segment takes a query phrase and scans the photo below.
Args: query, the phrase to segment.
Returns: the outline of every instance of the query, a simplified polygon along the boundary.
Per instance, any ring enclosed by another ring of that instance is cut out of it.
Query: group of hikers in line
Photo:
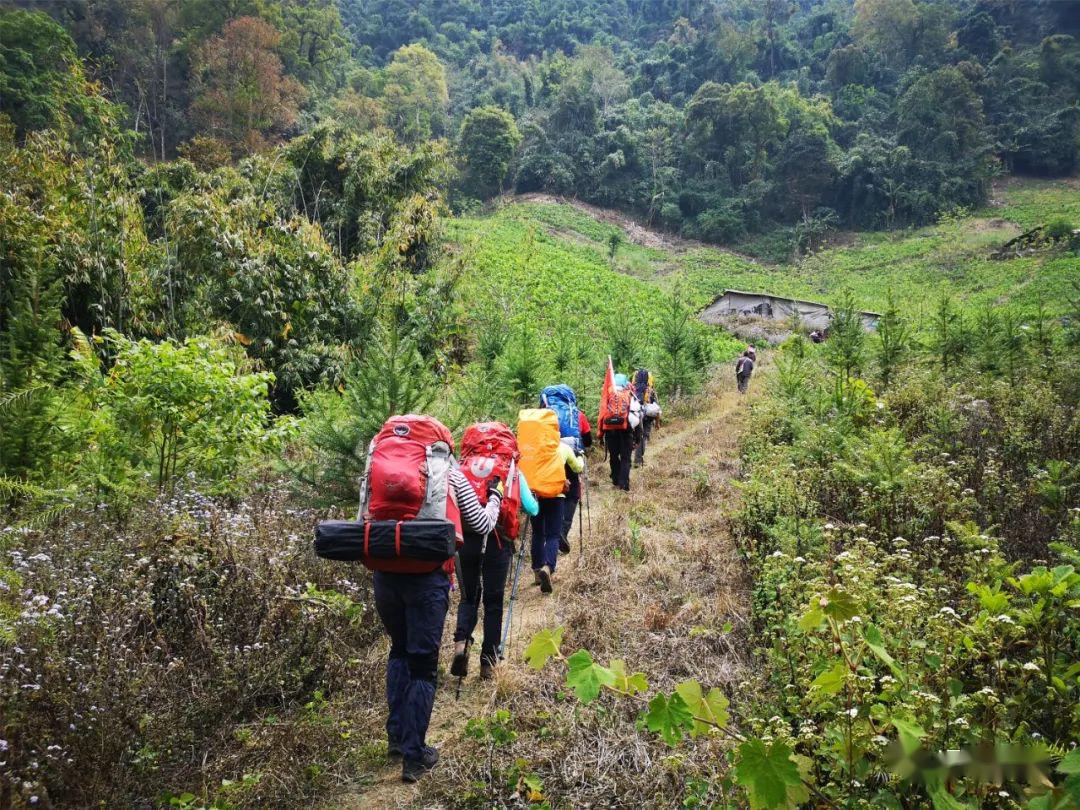
[[[360,561],[374,572],[374,606],[391,641],[386,676],[388,755],[402,758],[402,780],[415,783],[438,762],[438,752],[425,743],[436,691],[439,654],[455,571],[461,582],[450,674],[463,679],[468,673],[473,633],[484,609],[479,677],[490,679],[506,643],[510,621],[503,622],[506,585],[521,530],[520,511],[530,516],[532,581],[544,594],[551,594],[559,555],[571,552],[571,529],[576,514],[581,532],[581,500],[588,491],[585,453],[594,443],[593,428],[568,385],[544,387],[536,407],[520,410],[516,433],[501,422],[478,423],[465,430],[456,460],[452,433],[433,416],[392,416],[369,445],[356,521],[322,521],[316,530],[315,551],[326,559]],[[640,368],[632,380],[615,372],[609,358],[595,430],[607,450],[612,485],[618,490],[629,491],[631,466],[643,465],[645,449],[662,416],[651,373]],[[524,557],[523,547],[513,577],[511,611]]]

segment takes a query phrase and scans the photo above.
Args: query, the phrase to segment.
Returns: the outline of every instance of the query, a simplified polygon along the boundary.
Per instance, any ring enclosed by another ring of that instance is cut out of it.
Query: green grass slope
[[[1029,312],[1042,303],[1050,313],[1063,312],[1080,281],[1080,258],[1065,251],[1048,249],[1017,259],[991,260],[991,252],[1021,231],[1062,217],[1080,228],[1080,185],[1076,180],[1044,181],[1010,179],[995,190],[993,202],[983,210],[943,218],[938,224],[924,228],[850,235],[845,244],[832,247],[792,264],[778,266],[759,263],[718,248],[673,240],[664,247],[647,247],[629,242],[627,233],[615,223],[601,220],[571,205],[534,202],[512,204],[487,217],[460,219],[453,225],[459,242],[475,242],[477,267],[503,289],[520,295],[508,310],[546,325],[563,316],[585,319],[599,338],[612,316],[639,319],[644,330],[654,327],[662,295],[678,288],[687,304],[699,310],[727,288],[752,290],[832,302],[847,288],[862,308],[881,308],[890,289],[904,309],[915,316],[930,309],[944,291],[971,308],[1007,305]],[[613,271],[607,260],[608,241],[614,232],[622,239]],[[530,232],[535,234],[535,252],[527,270],[522,253]]]

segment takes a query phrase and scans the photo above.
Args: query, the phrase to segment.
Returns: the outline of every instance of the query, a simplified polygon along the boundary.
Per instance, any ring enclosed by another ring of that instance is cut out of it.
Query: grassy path
[[[740,398],[731,380],[725,380],[662,428],[649,446],[644,469],[633,471],[631,494],[615,491],[609,484],[601,454],[594,454],[591,465],[592,536],[586,535],[581,555],[575,522],[572,554],[560,559],[553,595],[544,596],[533,586],[526,558],[507,655],[493,682],[479,682],[477,657],[456,700],[457,678],[441,677],[429,737],[443,757],[434,775],[414,787],[400,783],[400,765],[387,762],[370,783],[323,805],[339,809],[453,806],[477,781],[487,778],[488,752],[464,735],[467,721],[507,707],[517,718],[538,707],[553,715],[566,712],[555,692],[557,675],[532,672],[520,657],[530,637],[543,628],[565,626],[570,651],[580,645],[604,656],[623,657],[658,685],[692,675],[712,684],[734,684],[742,665],[737,633],[723,633],[717,628],[742,621],[745,601],[741,569],[727,534],[726,517],[737,496],[730,482],[738,467],[738,443],[753,394]],[[579,805],[602,796],[604,780],[617,778],[619,770],[626,768],[652,796],[668,776],[662,767],[650,773],[652,740],[641,737],[638,763],[604,763],[603,742],[591,730],[583,735],[573,719],[563,733],[551,739],[527,741],[530,730],[519,735],[538,770],[553,769],[555,776],[543,776],[551,796]],[[442,664],[445,673],[450,664],[456,596],[447,619]]]

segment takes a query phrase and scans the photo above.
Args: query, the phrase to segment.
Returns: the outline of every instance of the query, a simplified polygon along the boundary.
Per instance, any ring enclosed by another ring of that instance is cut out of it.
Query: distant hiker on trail
[[[635,395],[642,407],[642,418],[641,423],[637,430],[636,442],[634,454],[634,467],[641,467],[644,462],[645,447],[651,437],[651,433],[654,426],[659,424],[661,411],[655,391],[652,374],[646,369],[639,369],[635,375],[634,382]]]
[[[543,593],[552,593],[552,578],[556,568],[563,521],[565,494],[569,486],[566,469],[580,473],[584,467],[583,460],[570,445],[561,440],[559,420],[555,410],[547,408],[525,409],[519,412],[517,440],[521,455],[520,466],[539,502],[539,512],[532,520],[531,557],[535,580]]]
[[[324,559],[359,560],[374,571],[374,601],[377,612],[391,640],[386,675],[388,756],[402,758],[402,781],[415,783],[434,767],[439,758],[436,750],[425,743],[435,697],[439,655],[456,552],[463,542],[463,529],[484,537],[494,529],[502,509],[503,485],[498,474],[486,480],[483,504],[474,487],[453,459],[454,440],[449,430],[436,419],[425,415],[391,416],[368,447],[359,514],[356,521],[323,521],[316,530],[315,551]]]
[[[750,350],[748,349],[739,357],[736,363],[736,376],[738,391],[743,394],[747,393],[749,381],[754,369],[754,360],[750,355]]]
[[[486,536],[466,528],[464,532],[464,544],[458,552],[458,572],[461,584],[461,594],[454,637],[455,652],[450,671],[451,676],[462,678],[468,674],[469,654],[481,604],[484,611],[480,679],[490,679],[498,659],[506,581],[519,533],[519,506],[532,516],[538,514],[539,506],[530,490],[525,476],[518,468],[519,455],[516,437],[509,427],[499,422],[488,422],[469,426],[462,438],[460,460],[461,469],[482,504],[486,504],[487,494],[493,483],[504,482],[501,508],[496,527]]]
[[[562,531],[559,549],[561,553],[567,554],[571,551],[570,536],[574,517],[582,497],[582,486],[587,484],[587,475],[583,483],[583,473],[577,473],[567,468],[567,475],[569,483],[569,489],[566,493]],[[592,447],[593,441],[591,426],[584,412],[579,409],[578,416],[582,448],[586,450]]]
[[[611,357],[602,390],[598,426],[609,455],[611,483],[618,489],[629,492],[631,459],[633,447],[633,431],[640,419],[640,406],[625,375],[614,373]]]
[[[756,348],[752,345],[748,345],[744,353],[747,356],[756,364]]]

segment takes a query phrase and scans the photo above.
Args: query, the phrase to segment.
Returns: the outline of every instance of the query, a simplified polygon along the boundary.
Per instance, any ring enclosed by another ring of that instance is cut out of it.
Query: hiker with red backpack
[[[504,482],[500,514],[495,528],[486,536],[466,528],[464,532],[464,544],[458,552],[458,572],[461,588],[454,639],[455,652],[450,671],[451,676],[462,678],[468,674],[469,654],[481,604],[484,611],[480,674],[481,679],[490,679],[498,659],[506,580],[519,532],[519,507],[532,517],[538,513],[539,505],[529,489],[525,475],[518,468],[519,455],[516,437],[509,427],[499,421],[472,425],[463,434],[459,466],[483,504],[492,480]]]
[[[583,460],[568,443],[562,441],[558,417],[555,410],[546,408],[520,410],[518,421],[518,443],[521,456],[521,467],[539,503],[539,513],[532,518],[532,566],[535,584],[539,585],[543,593],[550,594],[553,590],[552,579],[556,569],[564,515],[565,495],[569,487],[567,469],[579,473],[584,469]]]
[[[618,489],[629,492],[630,482],[631,455],[633,450],[633,432],[640,420],[640,406],[626,376],[622,374],[615,374],[609,357],[608,369],[602,391],[598,423],[609,457],[611,482]]]
[[[425,741],[435,698],[439,654],[456,552],[463,542],[463,529],[484,536],[493,531],[501,512],[503,483],[497,475],[487,479],[484,504],[453,458],[454,442],[450,431],[439,421],[426,415],[391,416],[369,445],[358,516],[356,521],[324,521],[316,528],[315,551],[321,557],[337,560],[359,560],[374,571],[374,600],[377,613],[391,639],[386,675],[388,755],[402,758],[402,781],[416,782],[438,762],[438,752]]]

